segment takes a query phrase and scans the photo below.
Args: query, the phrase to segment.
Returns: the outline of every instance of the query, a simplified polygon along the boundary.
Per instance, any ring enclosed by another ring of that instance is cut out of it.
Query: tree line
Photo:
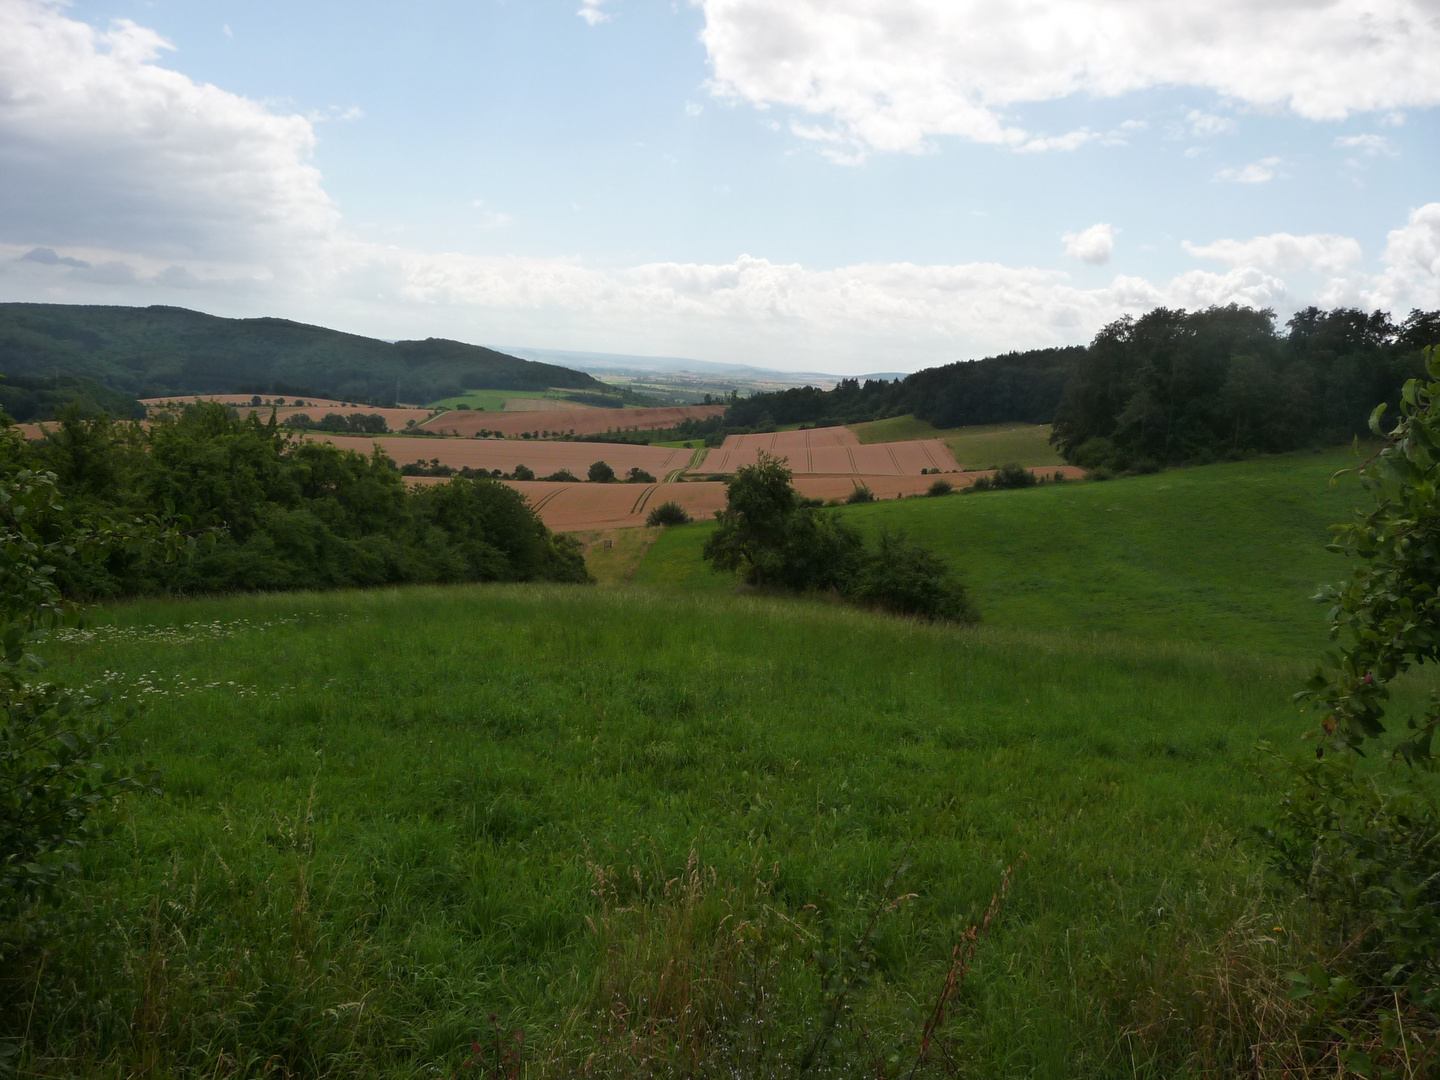
[[[160,517],[182,523],[186,532],[207,537],[206,546],[183,564],[164,560],[151,551],[118,547],[99,560],[59,558],[57,579],[68,596],[92,598],[163,592],[197,593],[257,589],[325,588],[403,583],[537,580],[585,582],[588,576],[578,544],[547,529],[519,493],[493,479],[461,478],[418,489],[407,484],[393,462],[377,448],[369,457],[324,442],[302,440],[254,414],[241,420],[223,405],[203,401],[145,427],[66,410],[44,440],[27,442],[0,413],[0,464],[54,475],[57,495],[74,512],[100,518]]]
[[[928,369],[895,381],[843,379],[832,391],[809,387],[760,394],[729,404],[722,427],[731,432],[763,430],[786,424],[845,425],[909,413],[940,428],[1013,422],[1053,423],[1056,443],[1069,461],[1091,468],[1132,469],[1337,442],[1365,432],[1370,410],[1381,401],[1395,402],[1405,381],[1423,373],[1422,347],[1440,342],[1440,311],[1414,311],[1398,324],[1385,312],[1307,307],[1279,327],[1273,310],[1231,305],[1195,311],[1162,307],[1139,317],[1126,316],[1104,327],[1088,346],[1016,352]]]

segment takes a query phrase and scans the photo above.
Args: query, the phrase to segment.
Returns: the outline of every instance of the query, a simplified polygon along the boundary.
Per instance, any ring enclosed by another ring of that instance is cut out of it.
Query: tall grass
[[[847,986],[832,1045],[808,1075],[863,1075],[910,1066],[959,942],[982,920],[1007,864],[1020,867],[922,1068],[938,1075],[952,1062],[983,1076],[1228,1076],[1253,1059],[1256,1036],[1305,917],[1265,891],[1247,829],[1271,811],[1253,742],[1290,740],[1298,726],[1287,699],[1304,665],[1177,644],[998,628],[947,630],[816,604],[709,595],[551,587],[464,587],[137,603],[98,613],[95,636],[48,647],[56,671],[150,702],[122,753],[154,760],[167,774],[167,797],[133,804],[118,841],[86,853],[71,932],[6,967],[0,1037],[26,1041],[20,1067],[33,1075],[316,1076],[561,1075],[743,1075],[758,1062],[799,1074],[843,977]]]

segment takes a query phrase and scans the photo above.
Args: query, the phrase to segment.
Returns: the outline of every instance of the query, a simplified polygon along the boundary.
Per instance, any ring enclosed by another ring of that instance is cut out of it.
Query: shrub
[[[562,468],[542,479],[549,482],[579,482],[579,478],[573,474],[567,469]]]
[[[513,479],[519,481],[529,481],[535,479],[535,472],[523,464],[517,464],[512,474]]]
[[[896,614],[926,619],[970,623],[978,621],[978,615],[969,600],[965,589],[940,559],[927,549],[911,541],[902,533],[882,529],[874,548],[866,551],[860,559],[854,575],[843,590],[844,596],[856,603]]]
[[[588,470],[588,481],[596,483],[611,483],[616,481],[617,477],[612,467],[602,460],[592,463]]]
[[[625,482],[630,483],[655,483],[656,479],[654,475],[638,467],[632,467],[627,474]]]
[[[947,495],[953,492],[953,485],[948,481],[942,479],[933,481],[927,491],[927,495],[933,497]]]
[[[647,526],[672,526],[688,524],[693,520],[691,516],[684,508],[674,501],[667,501],[653,508],[648,515],[646,521]]]
[[[1440,718],[1440,694],[1393,735],[1385,723],[1390,683],[1416,665],[1440,662],[1440,494],[1440,347],[1425,350],[1430,381],[1410,380],[1403,389],[1400,422],[1388,433],[1382,431],[1383,403],[1371,414],[1371,430],[1387,439],[1384,448],[1356,471],[1376,499],[1375,508],[1338,528],[1331,549],[1354,558],[1352,577],[1315,596],[1328,607],[1332,636],[1346,641],[1309,680],[1303,693],[1322,716],[1314,758],[1295,761],[1276,830],[1268,834],[1279,870],[1306,893],[1329,918],[1333,946],[1345,969],[1336,974],[1317,965],[1296,983],[1295,995],[1315,999],[1317,1020],[1339,1034],[1345,1054],[1357,1053],[1380,1041],[1398,1070],[1411,1053],[1400,1035],[1401,1060],[1391,1019],[1407,1012],[1410,1038],[1431,1042],[1440,1028],[1440,801],[1433,781],[1437,765],[1432,746]],[[1358,771],[1354,758],[1368,749],[1382,751],[1383,765]]]
[[[854,484],[852,492],[847,496],[845,500],[847,504],[861,504],[875,501],[876,498],[873,492],[867,485],[858,482]]]

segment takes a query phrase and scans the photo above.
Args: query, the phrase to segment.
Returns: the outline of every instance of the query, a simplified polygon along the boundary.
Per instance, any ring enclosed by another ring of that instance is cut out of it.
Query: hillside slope
[[[1343,521],[1366,497],[1352,476],[1330,486],[1331,475],[1356,462],[1349,450],[1281,455],[1100,483],[1048,485],[1037,489],[883,501],[836,511],[867,533],[897,528],[936,551],[963,576],[988,626],[1007,629],[1131,635],[1149,640],[1179,641],[1274,655],[1314,656],[1324,643],[1324,610],[1308,600],[1318,585],[1344,576],[1346,562],[1325,550],[1330,525]],[[700,554],[711,523],[666,530],[635,574],[636,583],[722,591],[734,587],[731,576],[711,573]]]
[[[474,389],[538,390],[553,387],[594,390],[604,387],[591,376],[555,365],[527,361],[485,348],[442,339],[391,343],[281,319],[226,319],[175,307],[130,307],[0,303],[0,372],[13,376],[65,374],[90,379],[134,397],[238,392],[300,394],[384,404],[399,400],[429,401]]]

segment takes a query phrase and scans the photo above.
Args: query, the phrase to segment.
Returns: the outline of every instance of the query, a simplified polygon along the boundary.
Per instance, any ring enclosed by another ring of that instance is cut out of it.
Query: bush
[[[596,483],[612,483],[616,481],[617,477],[612,467],[602,460],[592,463],[588,470],[588,481]]]
[[[1314,997],[1319,1020],[1340,1034],[1345,1053],[1359,1053],[1378,1040],[1389,1051],[1396,1045],[1390,1017],[1410,1014],[1404,1025],[1423,1043],[1440,1035],[1440,803],[1434,781],[1437,764],[1432,745],[1440,719],[1440,695],[1431,694],[1427,707],[1393,735],[1385,723],[1391,683],[1416,665],[1440,662],[1440,497],[1440,347],[1425,350],[1430,381],[1410,380],[1403,390],[1400,422],[1387,434],[1380,427],[1384,404],[1372,413],[1371,429],[1388,440],[1382,450],[1358,469],[1365,486],[1376,495],[1376,507],[1337,530],[1330,548],[1354,559],[1351,578],[1316,595],[1328,608],[1332,636],[1346,641],[1311,678],[1300,697],[1312,700],[1321,718],[1314,758],[1295,760],[1276,829],[1268,834],[1279,870],[1325,912],[1342,971],[1334,973],[1319,967],[1297,981],[1295,996]],[[1354,758],[1367,750],[1381,750],[1382,765],[1358,772]]]
[[[545,482],[579,482],[579,478],[573,474],[567,469],[562,468],[551,474],[542,478]]]
[[[630,483],[655,483],[656,479],[654,475],[638,467],[632,467],[627,474],[625,482]]]
[[[535,472],[523,464],[517,464],[514,469],[512,475],[513,479],[519,481],[529,481],[535,479]]]
[[[927,495],[933,497],[948,495],[952,493],[954,489],[952,484],[948,481],[942,479],[933,481],[927,491]]]
[[[851,505],[867,503],[875,501],[876,497],[873,492],[867,485],[860,483],[854,483],[853,491],[846,497],[846,503]]]
[[[865,606],[923,618],[968,622],[978,618],[962,587],[934,554],[898,535],[882,531],[877,548],[867,549],[858,532],[839,517],[800,497],[790,484],[791,474],[782,462],[762,452],[756,464],[740,468],[728,482],[726,508],[718,513],[719,526],[704,545],[703,557],[718,569],[740,571],[748,583],[797,591],[833,590],[843,598]]]
[[[1034,486],[1039,482],[1031,471],[1013,463],[1001,466],[991,476],[978,478],[968,490],[972,492],[980,492],[994,490],[1017,489]]]
[[[646,521],[647,526],[673,526],[689,524],[693,520],[691,516],[684,508],[674,501],[667,501],[653,508],[648,515]]]
[[[910,541],[904,534],[885,529],[881,531],[875,548],[864,553],[851,580],[843,590],[845,596],[855,603],[897,614],[926,619],[970,623],[978,621],[978,614],[971,604],[964,586],[956,580],[942,561],[927,549]]]

